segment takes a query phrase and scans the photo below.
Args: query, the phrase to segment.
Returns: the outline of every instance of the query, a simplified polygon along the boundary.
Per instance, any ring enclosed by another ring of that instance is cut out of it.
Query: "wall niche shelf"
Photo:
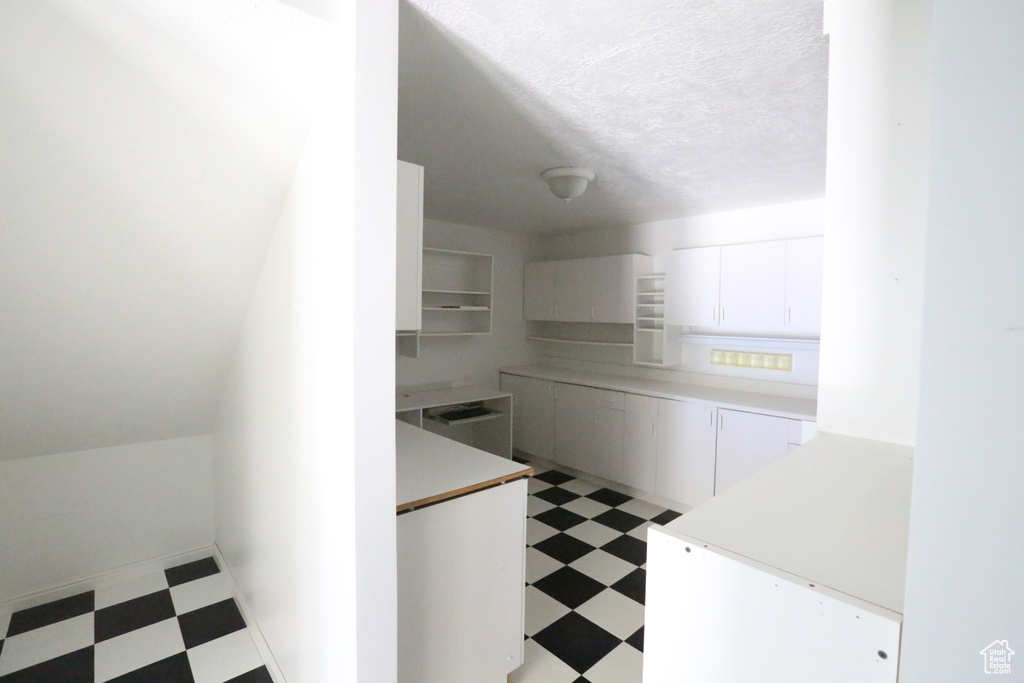
[[[681,349],[678,341],[666,333],[665,316],[665,274],[660,274],[637,276],[636,283],[635,323],[633,345],[634,351],[633,362],[638,365],[665,366],[678,365],[681,360]]]
[[[423,248],[422,326],[419,336],[457,336],[491,334],[493,259],[491,255],[433,248]]]

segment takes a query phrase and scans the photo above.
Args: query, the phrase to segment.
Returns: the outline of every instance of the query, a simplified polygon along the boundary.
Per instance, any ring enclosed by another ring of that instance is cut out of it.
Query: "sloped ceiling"
[[[301,148],[316,89],[310,78],[321,28],[316,20],[272,0],[103,0],[4,0],[0,5],[0,460],[210,432],[217,400],[262,262]]]
[[[822,0],[532,0],[401,0],[399,115],[399,157],[426,167],[425,214],[438,220],[533,233],[594,229],[823,196],[827,83],[827,40],[822,34]],[[568,165],[590,167],[598,177],[584,196],[568,206],[551,196],[538,175],[547,168]]]

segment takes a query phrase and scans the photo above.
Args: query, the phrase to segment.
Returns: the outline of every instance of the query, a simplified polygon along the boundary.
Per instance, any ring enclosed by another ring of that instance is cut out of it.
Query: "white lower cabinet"
[[[801,421],[729,409],[718,408],[717,458],[714,494],[719,494],[726,489],[786,455],[790,449],[790,431],[794,424],[799,425]]]
[[[625,393],[624,459],[621,483],[640,490],[654,492],[656,484],[656,465],[658,430],[658,398]]]
[[[501,391],[513,394],[513,447],[528,454],[547,459],[554,459],[554,381],[507,374],[502,373],[500,381]]]
[[[761,414],[692,401],[662,398],[502,373],[501,390],[513,394],[513,446],[517,450],[694,508],[778,459],[814,436],[814,422]]]
[[[569,384],[557,384],[555,390],[555,462],[614,481],[621,481],[623,468],[624,440],[623,393]]]
[[[715,407],[706,404],[664,399],[658,399],[658,425],[656,482],[655,493],[660,496],[674,500],[689,506],[696,506],[712,498],[715,492],[716,446]]]

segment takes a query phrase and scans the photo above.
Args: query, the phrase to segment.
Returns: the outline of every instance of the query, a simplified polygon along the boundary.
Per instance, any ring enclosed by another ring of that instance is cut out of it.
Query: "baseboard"
[[[88,577],[55,587],[37,591],[7,600],[0,604],[0,614],[6,614],[33,607],[48,602],[65,598],[84,592],[131,580],[137,577],[161,571],[179,565],[211,556],[214,548],[207,546],[172,555],[150,559],[98,573]]]
[[[244,598],[234,577],[225,559],[218,546],[214,544],[212,548],[212,554],[220,569],[229,582],[232,595],[233,595],[259,653],[269,672],[274,683],[288,683],[281,670],[252,612]]]

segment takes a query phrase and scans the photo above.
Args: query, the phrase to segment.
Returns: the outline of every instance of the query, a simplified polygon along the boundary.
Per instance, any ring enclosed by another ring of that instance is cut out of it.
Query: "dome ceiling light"
[[[540,177],[547,183],[553,195],[568,203],[583,194],[587,188],[589,183],[595,179],[595,174],[589,169],[578,167],[559,167],[545,170]]]

